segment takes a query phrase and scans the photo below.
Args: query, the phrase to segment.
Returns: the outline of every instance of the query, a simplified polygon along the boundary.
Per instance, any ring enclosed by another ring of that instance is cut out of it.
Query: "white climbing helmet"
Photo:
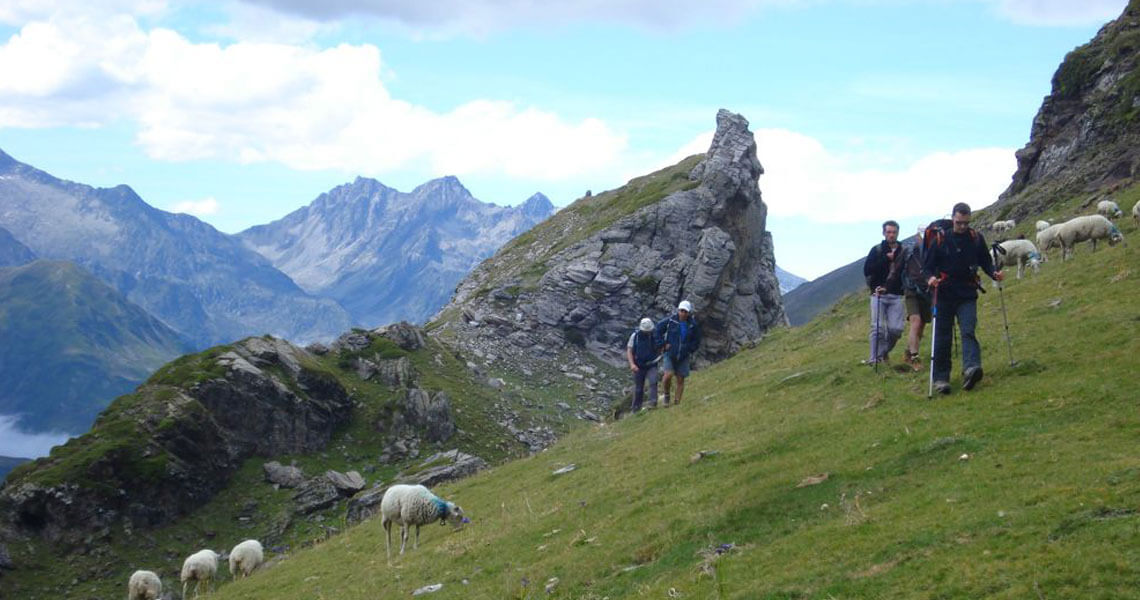
[[[692,305],[688,300],[682,300],[679,304],[677,310],[679,311],[683,310],[692,314],[693,310]]]

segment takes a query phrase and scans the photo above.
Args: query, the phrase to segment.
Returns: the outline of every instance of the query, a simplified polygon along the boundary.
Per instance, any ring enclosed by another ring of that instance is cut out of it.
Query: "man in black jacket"
[[[923,272],[935,294],[935,343],[933,359],[933,386],[938,393],[949,394],[951,389],[949,384],[951,365],[950,349],[953,324],[957,320],[960,332],[964,390],[971,390],[982,379],[981,350],[975,335],[977,320],[977,290],[981,287],[976,269],[980,268],[995,281],[1000,281],[1005,277],[1001,271],[996,271],[983,235],[970,227],[971,209],[966,203],[957,203],[952,210],[952,230],[938,234],[929,242],[924,259]]]
[[[870,354],[866,364],[886,362],[889,353],[901,336],[904,325],[904,307],[902,299],[903,290],[900,276],[903,249],[897,240],[899,226],[897,222],[890,220],[883,223],[882,230],[884,241],[872,247],[864,264],[863,270],[866,282],[871,293],[871,315]]]

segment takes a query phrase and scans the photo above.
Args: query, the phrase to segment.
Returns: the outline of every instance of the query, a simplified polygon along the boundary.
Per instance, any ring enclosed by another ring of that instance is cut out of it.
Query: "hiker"
[[[988,247],[981,233],[970,227],[971,209],[966,203],[958,203],[953,207],[950,229],[943,220],[937,228],[933,223],[928,229],[924,241],[925,250],[923,273],[933,291],[935,321],[933,334],[935,338],[932,361],[933,389],[942,394],[950,394],[951,344],[953,325],[957,319],[960,335],[963,372],[962,389],[972,390],[983,377],[980,346],[975,336],[977,317],[976,306],[978,291],[982,287],[976,269],[980,268],[996,282],[1004,278],[1003,272],[995,269]]]
[[[875,364],[887,361],[888,355],[901,336],[904,326],[904,313],[901,271],[903,250],[897,239],[900,225],[895,221],[889,220],[882,224],[883,241],[872,247],[865,261],[863,270],[866,282],[871,293],[871,310],[870,355],[865,364]]]
[[[658,364],[660,360],[660,353],[654,332],[654,322],[648,318],[642,318],[637,329],[631,334],[627,346],[627,356],[634,381],[634,393],[630,412],[635,413],[643,409],[643,403],[646,381],[650,382],[647,409],[656,408],[657,400],[657,392]]]
[[[679,304],[675,315],[666,318],[657,323],[655,333],[658,347],[664,347],[664,375],[662,383],[664,390],[664,406],[678,405],[682,402],[685,378],[689,375],[692,357],[699,347],[701,337],[700,326],[692,314],[692,304],[687,300],[682,300]],[[670,401],[671,384],[674,377],[677,382],[677,392],[675,402]]]
[[[922,370],[923,366],[919,358],[921,341],[923,337],[925,325],[931,321],[931,303],[930,292],[923,274],[923,238],[924,228],[919,226],[916,244],[904,248],[901,279],[903,286],[906,317],[909,324],[907,346],[905,354],[905,362],[915,371]]]

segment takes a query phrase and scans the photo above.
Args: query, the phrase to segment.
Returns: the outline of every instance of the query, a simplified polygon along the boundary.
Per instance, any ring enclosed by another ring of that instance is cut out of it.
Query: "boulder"
[[[295,505],[295,512],[303,515],[327,508],[335,504],[342,496],[335,485],[325,475],[309,479],[299,487],[293,497]]]
[[[381,502],[384,494],[389,486],[385,485],[372,488],[353,497],[348,503],[346,514],[346,520],[349,525],[358,523],[375,515],[379,514]]]
[[[305,482],[303,473],[301,469],[293,465],[285,466],[276,461],[271,461],[264,464],[263,467],[266,481],[280,486],[286,488],[296,488]]]
[[[365,482],[362,476],[356,471],[350,471],[343,473],[333,470],[328,470],[324,475],[343,496],[351,496],[365,488]]]
[[[375,333],[394,342],[401,348],[407,351],[412,351],[424,347],[424,336],[420,329],[406,322],[398,322],[374,330]]]
[[[400,483],[424,485],[429,488],[447,481],[451,481],[465,477],[488,467],[487,463],[479,457],[460,452],[457,448],[449,451],[436,453],[424,460],[410,472],[397,475],[396,481]]]

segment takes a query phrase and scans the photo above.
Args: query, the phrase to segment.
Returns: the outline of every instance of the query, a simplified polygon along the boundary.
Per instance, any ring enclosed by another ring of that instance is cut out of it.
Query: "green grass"
[[[976,391],[926,400],[926,373],[871,372],[857,363],[866,351],[865,300],[851,296],[804,327],[771,333],[759,347],[693,375],[682,406],[572,433],[552,449],[436,490],[462,505],[473,521],[462,533],[426,526],[420,549],[386,563],[380,522],[367,521],[245,581],[222,587],[215,599],[405,597],[421,585],[445,584],[432,598],[665,598],[671,590],[686,598],[1140,598],[1140,512],[1140,457],[1134,369],[1140,331],[1140,272],[1135,244],[1091,253],[1084,246],[1070,262],[1052,261],[1035,275],[980,298],[980,334],[987,376]],[[1017,366],[1009,366],[999,299],[1005,298]],[[806,476],[828,473],[822,484],[796,487]],[[727,543],[737,548],[717,557],[707,549]],[[553,595],[542,592],[550,577],[560,578]],[[571,462],[578,469],[558,477],[552,471]],[[718,453],[691,463],[699,450]],[[1135,226],[1124,223],[1125,236],[1135,236]]]

